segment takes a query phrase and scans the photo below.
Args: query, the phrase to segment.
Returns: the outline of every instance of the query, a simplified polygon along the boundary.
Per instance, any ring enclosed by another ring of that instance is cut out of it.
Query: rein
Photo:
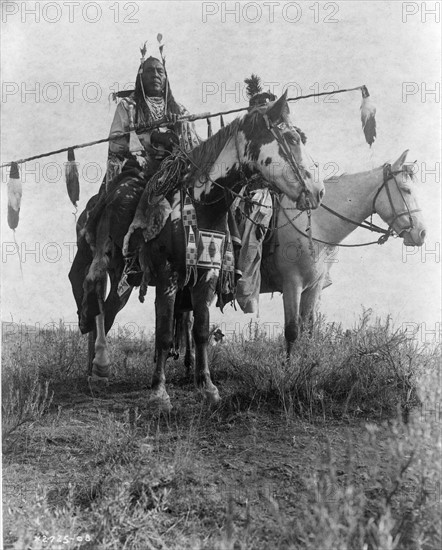
[[[394,173],[391,169],[391,164],[386,163],[383,168],[383,182],[377,190],[373,200],[372,209],[372,216],[376,211],[376,202],[384,186],[394,218],[388,224],[388,229],[384,229],[370,222],[365,221],[361,223],[355,221],[340,214],[334,210],[321,203],[321,207],[342,220],[362,228],[367,229],[373,232],[382,233],[378,240],[365,243],[353,244],[347,244],[333,243],[316,238],[309,234],[302,231],[293,223],[297,216],[293,220],[289,218],[285,209],[279,202],[279,208],[281,208],[287,220],[282,226],[273,228],[277,230],[290,223],[297,232],[312,241],[318,242],[329,246],[352,247],[357,247],[368,246],[374,244],[384,244],[394,233],[393,225],[398,218],[408,215],[410,225],[406,228],[402,229],[400,233],[415,228],[411,214],[417,212],[421,211],[421,209],[409,209],[395,175],[404,172],[400,170]],[[398,214],[395,207],[391,196],[391,192],[388,184],[393,179],[406,207],[406,210]],[[310,229],[310,221],[307,231]]]

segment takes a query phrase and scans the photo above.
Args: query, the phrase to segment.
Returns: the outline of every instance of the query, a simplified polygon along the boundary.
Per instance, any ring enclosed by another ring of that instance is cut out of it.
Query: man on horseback
[[[78,309],[81,331],[87,333],[94,329],[94,318],[102,309],[96,299],[97,281],[104,280],[114,253],[115,243],[121,248],[124,237],[133,219],[139,200],[148,181],[177,144],[187,152],[200,142],[193,125],[187,122],[176,122],[187,113],[186,109],[176,101],[171,91],[164,65],[159,59],[152,57],[144,58],[144,50],[135,83],[135,90],[118,92],[114,97],[118,103],[111,129],[106,176],[98,194],[91,198],[77,223],[78,251],[69,275]],[[108,318],[110,323],[128,298],[132,288],[128,285],[115,299],[115,303],[112,307],[114,314]],[[147,128],[161,122],[168,123],[166,127],[151,129]],[[138,267],[135,262],[130,269],[138,273]],[[118,272],[123,271],[119,265]],[[123,296],[125,289],[127,296]]]
[[[188,123],[176,123],[177,118],[184,116],[187,112],[185,108],[176,102],[171,92],[164,67],[161,61],[152,56],[141,63],[136,79],[135,90],[130,92],[118,92],[115,96],[121,99],[118,104],[110,132],[111,141],[109,146],[108,167],[106,178],[107,185],[122,171],[128,162],[130,167],[134,161],[143,169],[150,173],[153,168],[157,168],[160,161],[171,152],[175,143],[179,142],[182,148],[189,151],[200,142],[192,125]],[[169,127],[143,131],[137,135],[134,131],[135,128],[144,128],[165,120],[170,122]],[[130,135],[117,136],[131,131]]]

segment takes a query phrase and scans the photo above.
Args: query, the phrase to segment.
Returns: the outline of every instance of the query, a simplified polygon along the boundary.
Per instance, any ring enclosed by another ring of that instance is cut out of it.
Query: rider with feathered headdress
[[[112,247],[112,243],[118,243],[122,246],[124,237],[131,223],[146,184],[159,167],[163,159],[172,152],[175,143],[179,143],[181,148],[188,151],[200,142],[192,123],[176,121],[188,112],[176,101],[171,90],[163,62],[153,57],[144,58],[146,51],[143,47],[141,61],[136,78],[135,89],[114,94],[117,106],[110,132],[110,140],[106,175],[98,194],[90,199],[77,224],[78,237],[77,241],[78,249],[69,275],[77,304],[81,330],[86,333],[93,328],[93,316],[97,315],[96,304],[89,305],[89,297],[94,293],[94,283],[105,271],[105,255],[100,259],[103,253]],[[158,122],[168,122],[167,126],[160,129],[143,129]],[[85,285],[88,280],[90,284],[86,290]]]
[[[107,182],[120,173],[124,165],[128,160],[137,162],[146,172],[152,166],[157,167],[158,161],[163,159],[173,148],[174,143],[179,141],[182,148],[188,151],[200,143],[192,123],[177,123],[176,119],[188,114],[187,110],[176,101],[171,90],[163,62],[151,56],[144,60],[145,47],[141,50],[143,55],[135,83],[135,90],[115,93],[114,96],[118,103],[109,136],[115,138],[110,142],[108,163]],[[139,128],[146,127],[165,120],[170,122],[168,128],[145,131],[137,134],[133,131],[128,135],[115,139],[118,134]]]
[[[135,82],[135,90],[117,92],[113,96],[118,103],[111,127],[107,166],[106,176],[98,196],[87,208],[88,212],[85,233],[89,242],[94,246],[96,225],[104,209],[119,208],[119,219],[125,221],[118,226],[127,228],[132,220],[141,192],[150,178],[157,170],[162,160],[173,151],[174,144],[178,143],[182,149],[189,151],[200,143],[193,124],[188,122],[177,122],[178,118],[188,114],[187,110],[175,100],[166,73],[164,63],[155,57],[143,58],[146,51],[145,46],[141,51],[143,55]],[[151,130],[143,129],[159,122],[169,122],[166,127]],[[123,189],[119,186],[121,178],[129,173],[132,177]]]

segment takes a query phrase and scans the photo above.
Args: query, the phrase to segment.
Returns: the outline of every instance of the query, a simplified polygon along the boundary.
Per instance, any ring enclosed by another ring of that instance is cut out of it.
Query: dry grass
[[[79,334],[60,325],[56,330],[7,342],[3,358],[4,529],[5,548],[160,549],[303,549],[429,550],[440,547],[440,408],[441,396],[438,376],[439,350],[418,347],[388,321],[372,320],[364,313],[358,326],[350,332],[320,321],[311,338],[301,338],[291,364],[285,362],[282,340],[267,339],[256,326],[250,340],[241,339],[210,349],[214,375],[225,399],[218,411],[207,411],[189,385],[183,384],[181,361],[171,363],[168,375],[174,412],[165,418],[149,408],[147,401],[153,343],[133,339],[120,332],[110,342],[114,366],[114,381],[106,397],[92,397],[84,380],[87,342]]]

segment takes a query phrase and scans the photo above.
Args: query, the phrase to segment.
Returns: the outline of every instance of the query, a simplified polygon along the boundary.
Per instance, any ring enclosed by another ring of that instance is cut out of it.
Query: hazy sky
[[[440,16],[431,12],[435,2],[240,2],[123,2],[2,2],[2,139],[1,162],[104,137],[108,134],[115,106],[107,100],[110,93],[134,81],[139,62],[139,46],[147,39],[149,54],[158,55],[156,36],[160,31],[164,36],[169,77],[176,98],[192,112],[216,111],[246,105],[242,81],[254,71],[278,96],[287,86],[291,96],[366,84],[377,107],[378,139],[371,152],[364,140],[359,121],[360,92],[338,95],[334,102],[307,100],[292,105],[292,119],[307,133],[309,149],[326,177],[334,170],[356,173],[395,159],[406,149],[410,149],[409,161],[418,160],[418,193],[428,227],[428,240],[423,249],[406,252],[400,239],[393,239],[383,246],[340,250],[332,274],[334,284],[323,293],[322,310],[328,318],[352,326],[363,306],[382,316],[391,313],[396,324],[424,322],[427,330],[434,330],[440,315],[440,69]],[[61,171],[66,154],[27,163],[22,171],[23,198],[16,238],[23,256],[22,279],[17,255],[12,250],[13,235],[6,222],[6,183],[9,171],[2,169],[2,320],[42,324],[52,321],[76,322],[76,309],[67,278],[75,240],[74,218]],[[79,212],[99,187],[107,155],[106,144],[76,151],[80,167],[81,194]],[[116,320],[120,326],[130,322],[152,330],[154,289],[149,289],[147,302],[141,306],[135,296]],[[261,321],[283,322],[281,297],[261,297]],[[214,310],[213,319],[231,328],[248,320],[246,316],[227,307],[225,316]],[[372,235],[358,229],[348,242],[373,240]],[[207,134],[204,121],[196,126],[203,137]]]

